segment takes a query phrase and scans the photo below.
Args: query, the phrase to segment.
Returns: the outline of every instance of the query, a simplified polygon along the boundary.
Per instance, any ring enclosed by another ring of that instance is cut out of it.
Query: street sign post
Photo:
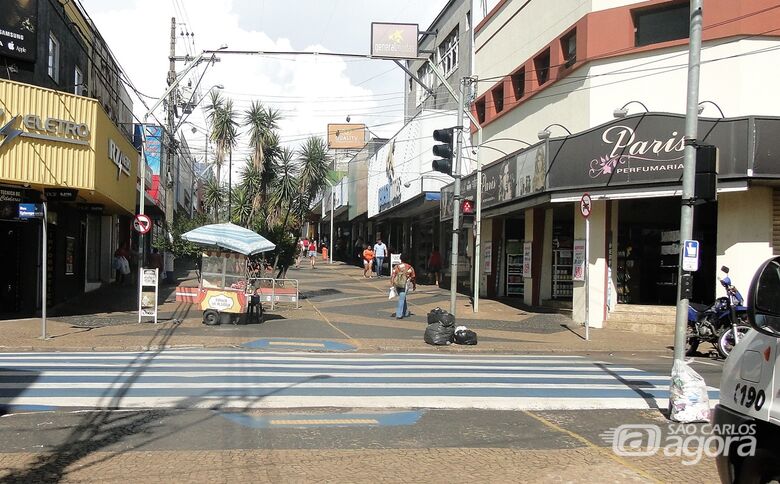
[[[589,221],[589,217],[592,212],[592,202],[590,194],[586,193],[582,195],[580,202],[580,211],[585,220],[585,268],[584,272],[585,284],[585,307],[586,311],[585,320],[585,337],[586,341],[589,341],[590,310],[590,296],[589,291],[590,287],[589,268],[589,236],[590,232]]]
[[[133,226],[134,230],[135,230],[141,234],[147,234],[151,229],[152,224],[151,220],[149,216],[144,214],[139,214],[134,217]]]
[[[694,272],[698,270],[699,266],[699,242],[695,240],[685,240],[683,246],[682,270]]]

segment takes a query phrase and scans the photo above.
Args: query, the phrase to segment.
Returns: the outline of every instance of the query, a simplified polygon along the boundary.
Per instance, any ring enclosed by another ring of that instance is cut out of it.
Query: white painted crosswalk
[[[117,353],[0,353],[0,405],[107,408],[154,408],[167,407],[190,408],[292,408],[315,407],[536,409],[649,408],[667,406],[669,378],[626,366],[608,364],[575,356],[541,355],[361,354],[292,353],[288,352],[166,350],[161,352]],[[710,388],[710,398],[717,399],[717,389]]]

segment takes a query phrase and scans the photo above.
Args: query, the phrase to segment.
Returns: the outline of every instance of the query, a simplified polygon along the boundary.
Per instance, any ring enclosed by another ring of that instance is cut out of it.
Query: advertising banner
[[[523,278],[532,278],[532,242],[523,242],[523,259],[522,274]]]
[[[0,55],[26,61],[35,61],[37,52],[38,4],[37,0],[3,0],[3,5],[0,9]]]
[[[572,279],[574,281],[585,281],[585,240],[575,240],[573,244],[573,256]]]
[[[388,23],[373,22],[371,25],[371,57],[402,59],[418,57],[417,47],[418,47],[418,24]]]
[[[328,147],[332,149],[360,149],[365,145],[366,141],[365,136],[366,132],[366,128],[364,124],[327,124],[327,133]]]

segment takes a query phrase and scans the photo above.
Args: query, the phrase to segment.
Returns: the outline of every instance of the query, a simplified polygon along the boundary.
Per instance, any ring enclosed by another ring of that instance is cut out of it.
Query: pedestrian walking
[[[382,277],[384,259],[385,259],[387,252],[387,246],[382,242],[381,238],[377,238],[377,241],[373,248],[374,253],[376,261],[376,266],[375,270],[377,277]]]
[[[303,257],[305,257],[308,250],[308,241],[305,237],[304,239],[298,238],[298,241],[296,245],[296,254],[295,267],[297,270],[300,266],[300,263]]]
[[[317,252],[317,244],[316,240],[311,240],[309,241],[308,250],[308,255],[310,262],[311,269],[315,269],[316,258]]]
[[[150,268],[158,269],[158,277],[161,277],[163,271],[164,265],[164,261],[162,256],[159,252],[157,248],[153,248],[152,253],[149,258],[148,264]]]
[[[416,290],[416,275],[414,269],[411,264],[404,262],[403,255],[399,254],[401,262],[394,267],[391,273],[390,286],[395,288],[398,295],[398,301],[395,315],[396,319],[412,316],[408,309],[407,298],[407,292]]]
[[[116,272],[115,280],[118,285],[124,284],[126,280],[126,275],[130,274],[129,256],[130,258],[129,250],[126,243],[115,250],[113,266]]]
[[[372,278],[372,267],[374,256],[374,252],[370,246],[366,245],[364,249],[362,254],[364,263],[364,278]]]
[[[432,251],[428,260],[428,272],[434,277],[435,283],[438,286],[440,282],[442,263],[441,255],[439,251],[437,246],[434,246]]]

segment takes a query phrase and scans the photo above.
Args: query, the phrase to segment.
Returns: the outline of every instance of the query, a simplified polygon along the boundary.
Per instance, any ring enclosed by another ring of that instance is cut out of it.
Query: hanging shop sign
[[[327,133],[328,147],[332,149],[361,149],[366,143],[366,129],[365,124],[327,124]]]
[[[418,24],[392,23],[371,22],[371,57],[394,59],[405,59],[418,57],[418,41],[419,29]]]

